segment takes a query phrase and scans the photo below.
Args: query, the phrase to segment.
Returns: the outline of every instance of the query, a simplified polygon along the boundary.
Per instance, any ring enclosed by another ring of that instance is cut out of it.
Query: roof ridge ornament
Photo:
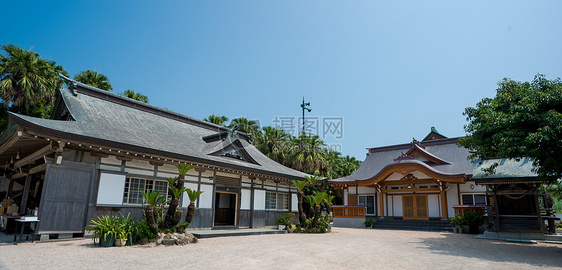
[[[401,152],[401,155],[395,159],[393,160],[396,161],[408,160],[412,160],[415,158],[408,155],[403,152]]]
[[[412,145],[416,145],[421,148],[424,149],[425,149],[425,146],[419,141],[414,138],[413,137],[412,144]]]

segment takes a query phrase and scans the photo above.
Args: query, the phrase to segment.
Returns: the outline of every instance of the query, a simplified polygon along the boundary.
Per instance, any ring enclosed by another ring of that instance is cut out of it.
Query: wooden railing
[[[471,211],[476,213],[483,217],[486,212],[486,205],[454,205],[453,208],[455,212],[455,215],[459,214],[460,216],[464,216],[464,213],[467,211]]]
[[[366,210],[366,206],[353,206],[335,205],[337,206],[333,206],[333,217],[336,218],[365,218]]]

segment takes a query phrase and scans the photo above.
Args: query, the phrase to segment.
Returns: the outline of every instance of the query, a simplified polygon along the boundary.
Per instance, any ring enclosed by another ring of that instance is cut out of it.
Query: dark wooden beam
[[[52,149],[50,144],[46,146],[23,158],[14,163],[14,167],[16,168],[21,167],[44,156],[44,155],[48,155],[55,151]]]
[[[27,202],[29,197],[30,187],[31,183],[31,179],[32,175],[30,174],[28,174],[25,181],[21,204],[20,203],[19,213],[25,215],[26,213]]]

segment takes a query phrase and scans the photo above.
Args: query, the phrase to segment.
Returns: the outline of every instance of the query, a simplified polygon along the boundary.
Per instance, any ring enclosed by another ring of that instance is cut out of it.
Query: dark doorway
[[[236,208],[237,194],[229,193],[217,192],[215,200],[215,219],[214,226],[234,226],[236,219]]]

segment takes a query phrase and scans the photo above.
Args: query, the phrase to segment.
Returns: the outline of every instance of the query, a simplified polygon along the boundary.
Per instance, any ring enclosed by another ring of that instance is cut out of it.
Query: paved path
[[[476,239],[472,235],[441,232],[428,232],[335,228],[332,234],[288,234],[228,237],[201,239],[199,243],[180,247],[114,247],[106,248],[94,247],[91,240],[85,240],[44,243],[30,243],[0,246],[0,259],[11,269],[191,269],[379,269],[562,269],[562,246],[553,244],[525,244]]]

